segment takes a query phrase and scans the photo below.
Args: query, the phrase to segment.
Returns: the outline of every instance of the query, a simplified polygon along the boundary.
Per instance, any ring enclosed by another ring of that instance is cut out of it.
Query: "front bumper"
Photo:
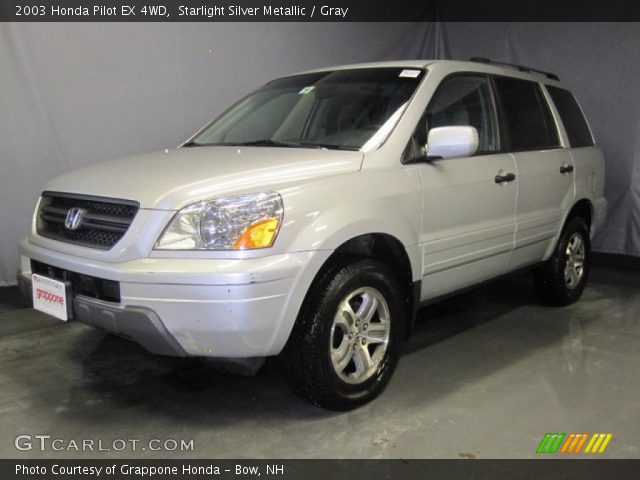
[[[152,353],[176,356],[200,356],[230,358],[277,355],[284,347],[306,292],[315,274],[330,253],[324,251],[306,252],[240,259],[149,258],[117,263],[98,262],[62,253],[36,245],[25,239],[20,245],[21,269],[18,275],[19,286],[30,296],[31,259],[72,272],[120,282],[120,303],[108,302],[79,295],[74,298],[73,305],[75,319],[136,341]]]
[[[84,296],[76,296],[73,301],[74,320],[82,322],[100,328],[109,332],[129,339],[139,344],[148,351],[155,354],[179,357],[184,357],[189,355],[168,331],[156,313],[152,309],[141,307],[123,307],[107,302]],[[31,283],[31,278],[22,273],[18,273],[18,286],[23,295],[28,298],[32,296]]]

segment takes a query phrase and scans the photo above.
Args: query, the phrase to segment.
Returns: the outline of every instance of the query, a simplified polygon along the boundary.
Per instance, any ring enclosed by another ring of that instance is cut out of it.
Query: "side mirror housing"
[[[433,128],[429,131],[427,141],[427,158],[441,158],[443,159],[461,157],[467,157],[476,153],[479,143],[478,134],[476,128],[469,126],[446,126]]]

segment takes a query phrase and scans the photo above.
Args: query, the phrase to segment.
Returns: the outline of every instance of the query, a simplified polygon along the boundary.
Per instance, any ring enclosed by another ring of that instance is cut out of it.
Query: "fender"
[[[279,249],[289,252],[316,251],[320,250],[332,252],[347,241],[364,234],[381,233],[395,237],[406,249],[412,265],[413,278],[417,280],[421,277],[421,259],[418,253],[419,234],[422,227],[422,195],[419,177],[413,169],[401,169],[395,168],[360,172],[306,185],[304,195],[283,195],[286,209],[284,227],[277,241]],[[355,175],[368,177],[354,179]]]
[[[400,169],[396,168],[354,173],[312,182],[304,185],[304,195],[293,192],[282,192],[286,210],[285,225],[278,238],[279,248],[289,252],[313,252],[309,262],[296,278],[295,287],[289,296],[282,316],[271,343],[271,351],[280,351],[285,345],[304,299],[315,277],[334,251],[347,241],[365,234],[382,233],[395,237],[405,248],[410,262],[414,283],[421,280],[422,262],[418,240],[422,222],[422,196],[420,180],[414,169]],[[368,177],[354,179],[355,175]],[[331,206],[327,206],[327,199],[331,200]],[[336,201],[338,194],[342,199]]]

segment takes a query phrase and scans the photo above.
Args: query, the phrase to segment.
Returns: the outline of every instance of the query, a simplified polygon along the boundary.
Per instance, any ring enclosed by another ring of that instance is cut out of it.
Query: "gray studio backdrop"
[[[593,246],[599,251],[640,255],[640,168],[640,134],[640,26],[636,24],[570,24],[448,23],[352,24],[344,23],[104,24],[25,23],[0,25],[0,285],[15,284],[18,240],[27,233],[34,204],[45,180],[70,170],[107,159],[174,146],[239,97],[269,79],[304,69],[334,64],[406,58],[466,58],[479,55],[554,70],[579,97],[608,160],[606,193],[610,203],[610,221]]]
[[[28,230],[33,209],[43,183],[48,179],[73,169],[109,159],[175,146],[236,100],[268,80],[300,70],[335,64],[380,60],[397,57],[433,57],[435,53],[424,49],[436,45],[437,25],[424,24],[320,23],[141,23],[134,24],[101,23],[0,23],[0,285],[14,284],[17,267],[17,245]]]

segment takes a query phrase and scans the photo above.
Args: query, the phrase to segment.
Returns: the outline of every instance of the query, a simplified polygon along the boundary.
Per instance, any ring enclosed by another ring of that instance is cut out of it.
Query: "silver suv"
[[[274,80],[237,103],[178,148],[99,164],[63,175],[46,184],[36,209],[30,234],[20,245],[21,265],[18,281],[38,309],[58,319],[83,322],[133,340],[154,354],[229,359],[255,367],[267,356],[280,355],[294,390],[310,401],[328,409],[347,410],[369,401],[383,390],[395,367],[419,305],[523,267],[534,267],[537,288],[545,301],[562,306],[578,300],[588,277],[591,235],[605,221],[604,164],[578,103],[553,74],[481,59],[474,61],[406,61],[345,66],[311,71]]]

